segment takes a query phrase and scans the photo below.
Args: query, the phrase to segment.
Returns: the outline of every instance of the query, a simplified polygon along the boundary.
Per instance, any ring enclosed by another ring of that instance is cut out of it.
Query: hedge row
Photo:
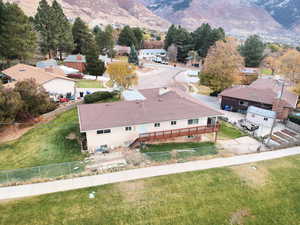
[[[292,115],[290,115],[289,118],[290,121],[299,125],[300,125],[300,116]]]
[[[84,98],[84,102],[87,104],[89,104],[97,102],[106,101],[110,99],[112,99],[118,95],[118,93],[116,92],[95,92],[92,94],[86,95]]]

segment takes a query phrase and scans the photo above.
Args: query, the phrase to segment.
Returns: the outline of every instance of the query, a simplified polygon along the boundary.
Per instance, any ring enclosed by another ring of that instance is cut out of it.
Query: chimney
[[[169,88],[165,87],[161,88],[159,90],[159,96],[161,96],[169,92],[171,90]]]

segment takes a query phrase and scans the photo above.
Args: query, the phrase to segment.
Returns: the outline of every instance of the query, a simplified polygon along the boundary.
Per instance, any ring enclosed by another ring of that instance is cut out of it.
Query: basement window
[[[131,131],[132,129],[132,127],[130,126],[126,127],[125,128],[126,131]]]
[[[104,134],[111,133],[111,129],[108,129],[104,130],[97,130],[97,134]]]
[[[192,119],[188,120],[188,125],[198,124],[199,123],[199,119]]]

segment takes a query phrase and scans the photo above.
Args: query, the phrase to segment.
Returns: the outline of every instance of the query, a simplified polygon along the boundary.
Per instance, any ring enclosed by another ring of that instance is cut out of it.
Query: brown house
[[[254,106],[265,109],[270,110],[277,112],[277,119],[286,119],[290,111],[295,108],[297,103],[298,97],[297,95],[288,91],[286,86],[283,86],[285,82],[271,78],[260,78],[253,82],[252,84],[248,85],[234,86],[236,87],[229,88],[220,93],[221,103],[221,109],[227,110],[235,112],[246,113],[249,106]]]
[[[78,54],[80,55],[70,55],[64,60],[64,64],[65,66],[73,68],[78,70],[82,73],[84,73],[86,69],[86,61],[85,56]]]

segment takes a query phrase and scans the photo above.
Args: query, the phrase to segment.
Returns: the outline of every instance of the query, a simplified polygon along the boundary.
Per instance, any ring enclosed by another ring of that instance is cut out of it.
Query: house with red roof
[[[221,99],[221,107],[223,110],[227,110],[235,112],[246,113],[249,106],[253,106],[258,107],[264,109],[275,111],[278,119],[286,119],[288,116],[291,110],[296,108],[298,97],[297,95],[289,91],[288,88],[290,85],[289,83],[283,80],[275,79],[271,77],[267,77],[263,78],[260,78],[255,81],[249,85],[242,85],[236,86],[226,89],[218,95]]]

